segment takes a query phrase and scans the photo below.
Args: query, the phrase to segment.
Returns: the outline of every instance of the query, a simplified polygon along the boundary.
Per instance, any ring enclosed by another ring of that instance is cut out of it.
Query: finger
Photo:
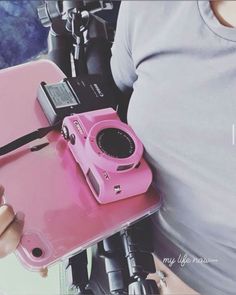
[[[4,188],[1,184],[0,187],[0,205],[2,201],[2,197],[4,193]]]
[[[1,184],[0,186],[0,196],[2,196],[4,192],[4,188]]]
[[[14,251],[17,247],[20,241],[22,233],[23,227],[23,220],[20,220],[16,218],[16,219],[6,230],[1,236],[0,239],[0,258],[3,257],[4,257]]]
[[[0,206],[0,237],[3,233],[14,219],[15,219],[15,215],[13,210],[12,207],[11,207],[7,205],[4,205]]]
[[[40,272],[40,276],[45,278],[46,277],[48,276],[48,268],[42,268],[41,270],[40,268],[39,274]]]

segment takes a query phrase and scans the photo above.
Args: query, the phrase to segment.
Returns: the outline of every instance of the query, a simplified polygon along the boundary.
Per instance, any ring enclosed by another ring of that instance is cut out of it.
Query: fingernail
[[[48,268],[44,268],[40,270],[40,273],[41,277],[46,278],[48,275]]]

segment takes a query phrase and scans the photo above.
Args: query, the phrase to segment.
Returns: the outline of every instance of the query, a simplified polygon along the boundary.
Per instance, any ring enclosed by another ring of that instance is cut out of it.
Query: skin
[[[4,189],[2,185],[0,185],[0,258],[2,258],[15,251],[16,248],[20,241],[23,229],[24,223],[24,217],[23,215],[19,213],[15,213],[12,207],[8,205],[3,202]],[[46,277],[48,273],[48,269],[44,268],[39,271],[39,272],[42,277]]]
[[[4,188],[0,184],[0,205],[1,203],[0,210],[0,258],[4,257],[14,251],[19,243],[22,232],[23,226],[23,220],[22,216],[15,214],[13,210],[9,205],[3,204],[3,200],[2,199],[4,192]]]
[[[211,1],[211,7],[215,15],[218,19],[221,24],[228,27],[236,27],[236,13],[235,15],[236,7],[236,1],[224,1],[220,0],[218,1]]]

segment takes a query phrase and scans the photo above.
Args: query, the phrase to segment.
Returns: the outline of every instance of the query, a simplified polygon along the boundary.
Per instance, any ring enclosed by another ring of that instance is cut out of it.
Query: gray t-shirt
[[[155,245],[157,253],[164,263],[168,265],[185,281],[202,294],[236,294],[236,118],[236,29],[223,26],[214,15],[208,1],[124,1],[121,7],[111,63],[114,78],[121,91],[134,87],[128,111],[128,121],[144,144],[147,158],[153,167],[154,173],[154,184],[163,197],[163,208],[153,218],[156,241]]]

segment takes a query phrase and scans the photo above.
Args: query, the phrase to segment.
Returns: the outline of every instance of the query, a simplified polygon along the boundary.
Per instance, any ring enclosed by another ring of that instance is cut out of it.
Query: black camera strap
[[[22,146],[35,140],[38,139],[45,137],[48,133],[54,130],[58,129],[59,125],[60,127],[62,123],[61,121],[55,124],[55,125],[37,129],[37,130],[23,136],[9,143],[4,146],[0,147],[0,156],[2,156],[17,149]]]

